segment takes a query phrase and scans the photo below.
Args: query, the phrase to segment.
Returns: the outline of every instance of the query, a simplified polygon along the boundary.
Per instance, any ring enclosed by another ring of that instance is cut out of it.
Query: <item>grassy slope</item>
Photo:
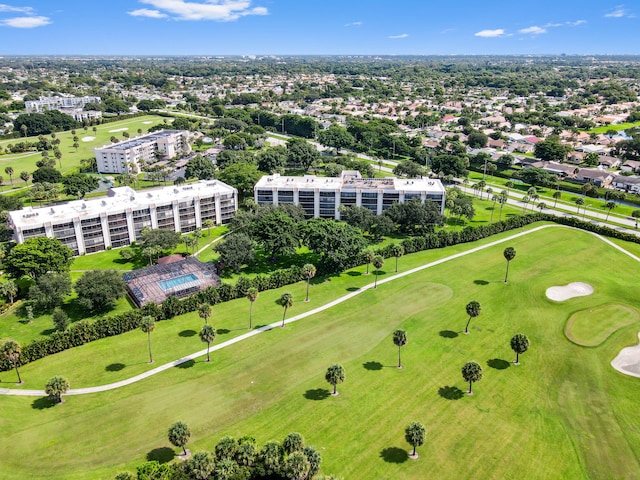
[[[198,362],[186,369],[177,368],[121,390],[95,395],[68,398],[62,407],[42,408],[47,402],[26,398],[0,398],[1,461],[4,478],[82,478],[109,477],[124,467],[131,468],[167,447],[166,429],[174,420],[183,419],[192,427],[191,449],[211,448],[222,435],[251,433],[263,442],[294,430],[302,433],[324,456],[323,471],[350,478],[541,478],[639,478],[640,418],[636,406],[637,379],[617,374],[608,364],[622,346],[636,343],[637,324],[621,329],[597,348],[580,348],[563,337],[564,323],[573,312],[613,301],[639,308],[631,285],[639,265],[585,233],[551,228],[508,243],[518,250],[507,286],[500,281],[504,271],[503,244],[379,287],[314,317],[262,335],[214,354],[213,364]],[[596,293],[559,304],[545,300],[545,288],[577,280],[592,283]],[[466,389],[459,372],[463,363],[474,359],[483,365],[485,378],[474,387],[475,395],[450,401],[439,394],[445,386],[450,395]],[[407,461],[403,429],[411,421],[420,420],[427,426],[427,441],[417,462]],[[132,345],[98,346],[109,339],[91,344],[102,363],[136,353],[144,363],[146,351],[144,334],[136,331],[137,352],[126,352]],[[324,301],[323,286],[330,286],[335,296],[371,277],[345,275],[313,287],[311,307]],[[347,379],[337,398],[326,397],[325,367],[338,360],[346,367]],[[465,322],[464,306],[471,298],[482,302],[483,314],[472,322],[471,335],[448,338],[441,331],[461,332]],[[522,366],[508,366],[513,356],[507,342],[517,331],[528,334],[532,342],[531,350],[521,357]],[[233,327],[235,309],[246,310],[246,300],[217,306],[213,323],[220,328]],[[399,326],[408,329],[409,343],[403,350],[404,370],[391,367],[397,359],[390,333]],[[456,248],[403,257],[400,268],[462,250]],[[271,304],[280,291],[262,293],[256,311],[275,316],[279,310]],[[39,388],[33,384],[55,356],[23,369],[31,388]],[[173,330],[195,328],[193,319],[177,320]],[[71,358],[59,365],[62,374],[69,374],[76,359]],[[299,300],[303,294],[303,284],[291,289]],[[307,304],[297,303],[290,314],[299,313]],[[159,356],[164,347],[157,341],[154,348]],[[1,377],[11,381],[10,372]]]

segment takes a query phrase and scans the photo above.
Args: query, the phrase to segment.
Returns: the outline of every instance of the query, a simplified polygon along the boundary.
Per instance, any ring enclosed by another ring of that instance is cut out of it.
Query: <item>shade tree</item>
[[[471,395],[473,394],[472,389],[472,384],[482,379],[483,378],[482,367],[476,362],[472,361],[466,363],[462,368],[461,372],[463,377],[465,381],[469,383],[469,389],[468,394]]]
[[[481,312],[481,306],[479,302],[475,301],[470,301],[466,306],[466,312],[469,318],[465,327],[464,333],[468,335],[468,329],[471,319],[477,317]]]
[[[425,439],[426,433],[425,428],[423,424],[419,422],[412,422],[405,428],[405,439],[413,448],[413,452],[409,455],[413,458],[417,458],[416,447],[423,445]]]
[[[333,386],[333,391],[332,395],[338,395],[337,388],[337,383],[343,383],[345,379],[345,372],[344,367],[340,364],[336,363],[328,367],[325,377],[326,381]]]
[[[68,380],[60,376],[53,376],[47,383],[45,387],[45,393],[56,403],[62,403],[62,395],[68,391],[70,387]]]
[[[183,452],[185,456],[187,455],[186,446],[190,438],[191,432],[187,424],[182,421],[178,421],[171,425],[168,432],[168,438],[171,444],[179,448],[183,448]]]
[[[525,353],[528,349],[530,345],[529,339],[526,335],[522,334],[515,334],[510,341],[510,345],[512,349],[516,354],[516,359],[514,363],[515,365],[519,365],[519,355]]]

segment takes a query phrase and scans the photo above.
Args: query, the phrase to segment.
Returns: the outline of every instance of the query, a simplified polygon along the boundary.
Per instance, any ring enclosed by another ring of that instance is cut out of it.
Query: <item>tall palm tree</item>
[[[493,195],[491,199],[493,203],[493,206],[491,210],[490,223],[492,223],[494,213],[495,209],[496,202],[498,201],[499,196],[497,195]]]
[[[343,383],[345,379],[345,371],[342,365],[338,364],[332,364],[328,369],[325,375],[325,380],[329,383],[334,387],[332,395],[338,395],[337,388],[337,383]]]
[[[209,352],[210,348],[210,344],[215,340],[216,334],[214,327],[208,324],[204,324],[199,333],[199,338],[200,336],[201,341],[207,343],[207,362],[210,362],[210,354]]]
[[[524,196],[521,200],[523,204],[522,214],[524,214],[528,204],[530,200],[528,196]]]
[[[381,269],[384,264],[384,258],[380,255],[376,255],[374,258],[372,263],[376,270],[375,271],[375,275],[374,289],[378,288],[377,287],[377,283],[380,267]]]
[[[392,244],[390,248],[391,255],[392,254],[395,258],[395,271],[397,274],[398,270],[398,259],[402,256],[404,255],[405,251],[403,246],[399,244]]]
[[[141,319],[141,323],[140,325],[143,332],[147,333],[148,337],[148,341],[149,357],[150,358],[149,363],[153,363],[150,336],[151,332],[155,329],[155,319],[151,316],[145,316]]]
[[[471,395],[473,394],[472,389],[472,384],[482,379],[483,375],[481,366],[476,362],[467,362],[463,367],[461,372],[463,377],[465,381],[469,382],[469,389],[468,394]]]
[[[579,216],[581,206],[584,206],[584,199],[581,197],[579,197],[575,199],[575,202],[577,206],[577,215]]]
[[[250,303],[250,320],[249,329],[252,329],[252,311],[253,303],[257,300],[259,293],[257,288],[253,287],[252,287],[247,290],[246,295],[246,296]]]
[[[198,306],[198,315],[204,320],[205,324],[208,324],[208,318],[210,318],[212,313],[211,306],[207,303],[203,303]]]
[[[305,302],[309,302],[309,287],[310,281],[316,274],[316,267],[312,264],[305,264],[302,268],[302,276],[306,281],[306,295]]]
[[[604,207],[608,210],[605,220],[605,222],[607,221],[612,209],[616,208],[617,204],[616,203],[612,201],[609,201],[605,203]]]
[[[508,181],[505,184],[506,189],[507,187],[507,196],[509,195],[510,191],[514,186],[514,182],[510,181]]]
[[[503,253],[505,260],[506,258],[507,264],[505,278],[504,283],[507,283],[509,268],[510,261],[516,256],[516,250],[512,247],[506,247]]]
[[[283,293],[278,301],[278,304],[283,307],[283,315],[281,328],[284,328],[285,324],[285,320],[286,314],[288,308],[292,307],[294,302],[292,294],[287,292],[288,293]]]
[[[398,348],[398,368],[402,368],[401,359],[401,347],[407,344],[407,340],[408,342],[406,331],[401,329],[399,329],[393,332],[393,342]]]
[[[479,302],[475,301],[470,301],[466,306],[466,311],[469,316],[468,322],[467,322],[464,333],[468,335],[468,327],[470,323],[471,319],[477,317],[481,312],[481,306]]]
[[[5,173],[10,176],[10,182],[12,186],[12,176],[14,172],[14,170],[11,166],[7,166],[5,169]]]
[[[15,369],[17,376],[18,380],[18,384],[21,384],[22,382],[18,368],[19,360],[21,353],[21,347],[19,343],[15,341],[11,340],[7,340],[3,345],[0,351],[0,355],[8,361]]]
[[[562,195],[561,191],[557,190],[553,193],[554,203],[554,209],[555,209],[557,205],[557,201],[562,197]]]
[[[374,251],[367,249],[363,251],[363,258],[366,264],[366,271],[365,275],[369,275],[369,266],[373,261],[375,257]]]

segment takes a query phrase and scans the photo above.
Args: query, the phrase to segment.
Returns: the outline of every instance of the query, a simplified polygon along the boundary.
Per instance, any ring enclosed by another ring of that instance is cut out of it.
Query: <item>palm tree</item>
[[[505,184],[506,189],[507,187],[507,196],[509,195],[510,191],[514,186],[514,182],[510,181],[508,181]]]
[[[210,344],[215,340],[216,334],[214,327],[208,324],[204,324],[199,333],[199,338],[200,336],[201,341],[207,343],[207,362],[210,362],[210,356],[209,354]]]
[[[10,176],[10,182],[12,186],[12,176],[14,172],[14,170],[11,166],[7,166],[5,169],[5,173]]]
[[[198,315],[204,320],[205,324],[208,324],[208,318],[210,318],[212,313],[211,306],[207,303],[203,303],[198,306]]]
[[[493,203],[493,207],[492,207],[490,219],[490,223],[492,223],[492,221],[495,209],[496,202],[498,201],[498,195],[493,195],[491,199]]]
[[[195,248],[198,242],[196,238],[192,236],[187,235],[183,237],[183,241],[188,252],[190,249],[192,256],[195,252]]]
[[[483,195],[484,189],[486,186],[486,181],[482,180],[480,180],[477,184],[479,190],[480,198],[483,199]]]
[[[18,384],[23,384],[18,370],[19,360],[21,353],[21,347],[19,343],[15,341],[11,340],[7,340],[3,345],[0,350],[0,354],[2,358],[6,359],[15,369],[17,376]]]
[[[25,171],[23,171],[20,173],[20,177],[25,183],[29,181],[30,177],[31,176],[29,172]]]
[[[533,210],[533,206],[534,206],[536,201],[539,200],[539,196],[537,193],[532,195],[531,194],[530,198],[532,206],[532,209],[530,210]]]
[[[204,220],[203,225],[203,226],[208,229],[208,235],[210,238],[211,232],[211,227],[212,229],[215,225],[215,223],[212,219],[211,219]]]
[[[465,364],[462,369],[462,375],[465,381],[469,382],[469,389],[468,394],[471,395],[473,394],[472,389],[472,384],[482,379],[483,375],[481,366],[476,362],[471,361]]]
[[[292,294],[287,292],[282,294],[277,303],[281,306],[283,307],[283,315],[281,328],[284,328],[285,324],[285,320],[287,309],[291,307],[294,303],[293,296]]]
[[[168,438],[171,443],[177,447],[182,447],[185,457],[187,454],[185,447],[190,437],[191,433],[189,428],[186,423],[179,421],[171,426],[168,432]]]
[[[507,264],[505,278],[504,283],[507,283],[509,268],[510,261],[514,259],[516,255],[516,250],[512,247],[506,247],[503,253],[505,260],[506,258]]]
[[[539,202],[537,206],[541,213],[544,209],[548,208],[547,207],[546,203],[542,202]]]
[[[70,387],[69,382],[65,378],[58,376],[53,376],[45,386],[45,393],[53,399],[55,403],[62,403],[62,395],[68,391]]]
[[[581,197],[579,197],[574,200],[577,206],[577,215],[579,215],[580,209],[580,207],[584,205],[584,199]]]
[[[305,302],[309,302],[309,288],[310,280],[315,277],[316,271],[316,267],[312,264],[306,264],[301,268],[302,276],[306,281],[306,295]]]
[[[500,203],[499,220],[500,222],[501,220],[502,212],[504,204],[507,203],[508,196],[506,192],[507,191],[502,191],[499,197],[498,202]]]
[[[366,271],[365,275],[369,275],[369,265],[374,261],[375,255],[373,251],[368,249],[367,249],[363,251],[363,258],[366,264]],[[638,212],[639,212],[640,215],[640,209]]]
[[[487,195],[487,200],[489,200],[491,196],[492,192],[493,194],[493,189],[491,187],[487,187],[486,189]]]
[[[62,153],[59,149],[55,149],[54,151],[54,155],[55,157],[59,162],[60,169],[62,168],[61,163]],[[76,150],[77,152],[77,148],[76,146]]]
[[[521,334],[517,334],[511,339],[510,344],[512,349],[516,354],[516,359],[514,363],[515,365],[519,365],[519,355],[525,353],[528,349],[530,345],[529,338],[525,335]]]
[[[345,379],[345,371],[342,365],[336,363],[330,366],[327,370],[325,377],[326,381],[334,387],[332,395],[338,395],[337,388],[337,383],[343,383]]]
[[[246,294],[246,298],[250,301],[250,320],[249,329],[252,329],[252,311],[253,303],[257,300],[259,293],[257,288],[253,287],[252,287],[247,290]]]
[[[471,319],[477,317],[481,312],[481,306],[479,302],[475,301],[470,301],[466,306],[466,311],[469,316],[468,322],[467,322],[464,333],[468,335],[468,327],[470,323]]]
[[[27,136],[27,132],[28,128],[26,124],[22,124],[20,128],[22,130],[24,138],[25,137]]]
[[[399,257],[403,256],[405,252],[404,248],[402,245],[398,244],[392,244],[390,248],[390,250],[391,254],[395,257],[396,261],[395,262],[395,271],[397,274],[398,270],[398,261]]]
[[[414,448],[410,456],[415,459],[419,456],[416,453],[416,447],[423,445],[425,438],[426,433],[424,425],[418,422],[412,422],[406,427],[405,432],[405,438],[408,443]]]
[[[554,209],[555,209],[557,205],[557,201],[562,197],[562,195],[561,191],[557,190],[553,193],[554,203]]]
[[[374,289],[378,288],[377,287],[377,282],[378,278],[379,270],[384,264],[384,258],[380,255],[376,255],[373,260],[373,264],[376,270],[376,275],[374,285]]]
[[[638,218],[640,218],[640,210],[634,210],[631,215],[635,220],[635,227],[637,230],[638,226]]]
[[[522,214],[524,214],[527,206],[530,200],[528,196],[524,196],[521,201],[522,201],[523,205]]]
[[[605,219],[605,223],[607,221],[612,209],[616,208],[617,204],[615,202],[611,201],[607,202],[606,202],[604,206],[608,211]]]
[[[151,316],[145,316],[141,318],[141,323],[140,325],[143,332],[147,333],[148,337],[149,359],[150,357],[149,363],[153,363],[150,336],[151,332],[155,329],[155,319]]]
[[[407,335],[405,330],[399,329],[393,333],[393,342],[398,348],[398,368],[402,368],[401,359],[401,347],[407,344]]]

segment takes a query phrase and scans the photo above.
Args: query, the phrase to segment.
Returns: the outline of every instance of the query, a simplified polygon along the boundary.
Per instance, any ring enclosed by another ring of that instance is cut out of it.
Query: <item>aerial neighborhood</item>
[[[0,478],[156,480],[297,480],[467,478],[639,479],[640,302],[633,288],[640,265],[640,57],[624,54],[500,54],[179,55],[7,55],[0,58],[0,412]],[[132,29],[162,20],[177,42],[207,43],[182,25],[214,20],[224,27],[280,13],[252,2],[145,1],[125,15]],[[532,41],[554,32],[585,29],[595,20],[564,20],[515,29],[480,29],[467,40]],[[28,29],[54,24],[31,7],[0,5],[0,27]],[[634,21],[636,15],[623,5],[602,14],[600,19]],[[366,21],[344,21],[343,30],[366,33]],[[414,34],[392,33],[385,39],[398,45]],[[250,32],[269,43],[270,33]]]

